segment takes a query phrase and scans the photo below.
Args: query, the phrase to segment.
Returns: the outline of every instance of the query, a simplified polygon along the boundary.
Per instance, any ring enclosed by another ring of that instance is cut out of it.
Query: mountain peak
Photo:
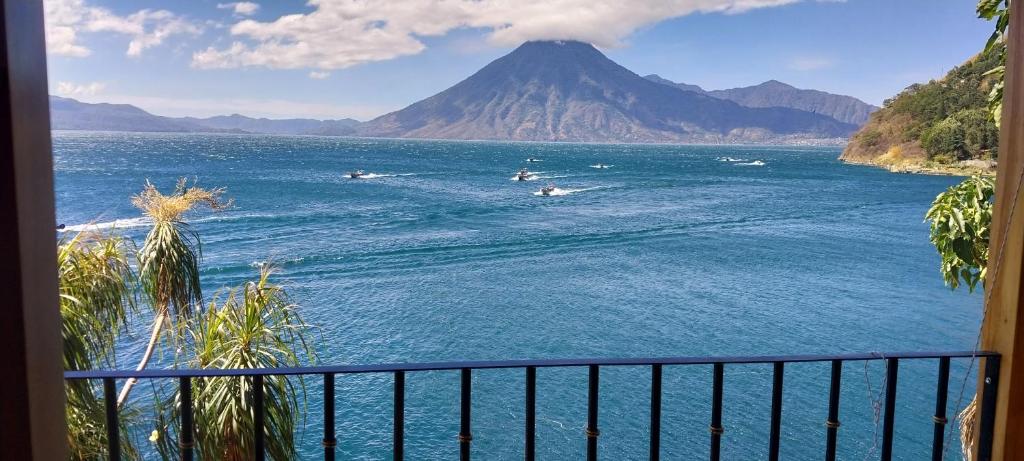
[[[523,43],[516,49],[547,48],[563,48],[570,49],[575,48],[596,49],[592,44],[575,40],[531,40]]]
[[[717,98],[729,100],[748,107],[787,107],[828,116],[845,123],[856,125],[862,125],[868,120],[869,115],[878,108],[850,96],[838,95],[815,90],[804,90],[773,79],[754,86],[711,91],[707,94]]]
[[[755,86],[776,89],[797,89],[796,87],[774,79],[772,79]]]
[[[771,142],[791,137],[820,139],[843,137],[856,128],[826,116],[785,108],[750,108],[704,95],[699,88],[683,91],[676,87],[645,79],[611,60],[591,44],[569,40],[528,41],[450,88],[398,111],[384,115],[360,127],[360,135],[393,137],[546,141],[657,142]]]

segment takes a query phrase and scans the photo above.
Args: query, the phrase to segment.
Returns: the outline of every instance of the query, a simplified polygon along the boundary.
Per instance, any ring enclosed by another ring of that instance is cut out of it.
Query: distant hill
[[[236,114],[228,116],[218,116],[207,118],[196,118],[192,117],[174,118],[154,115],[134,106],[125,104],[87,103],[68,98],[50,96],[51,122],[52,129],[63,130],[125,131],[134,132],[192,132],[314,135],[345,136],[353,134],[356,128],[361,122],[353,119],[329,120],[299,119],[280,119],[252,118]]]
[[[189,117],[182,119],[202,126],[225,130],[235,130],[253,133],[298,135],[352,135],[360,122],[353,119],[329,120],[303,119],[278,119],[254,118],[235,114],[227,116],[217,116],[206,118],[193,118]]]
[[[50,96],[51,128],[65,130],[129,131],[170,132],[185,132],[210,131],[213,130],[188,121],[153,115],[135,106],[124,104],[110,104],[104,103],[94,104],[84,103],[73,99],[54,96]]]
[[[850,96],[838,95],[816,90],[799,89],[787,84],[775,80],[771,80],[754,86],[721,90],[705,91],[699,86],[673,82],[654,74],[644,77],[649,80],[686,90],[698,92],[721,99],[729,100],[747,107],[784,107],[811,112],[828,116],[845,123],[861,125],[867,122],[870,114],[879,108]]]
[[[995,156],[998,140],[998,132],[987,110],[987,96],[994,81],[984,74],[999,64],[998,50],[991,50],[980,54],[952,70],[942,79],[912,85],[896,96],[886,101],[882,109],[872,115],[869,122],[854,135],[840,158],[848,162],[874,164],[900,169],[912,168],[925,162],[940,165],[972,160],[983,161]]]
[[[433,96],[361,125],[357,131],[360,135],[395,137],[543,141],[752,143],[844,138],[856,129],[856,125],[840,122],[828,116],[782,107],[754,108],[649,81],[612,61],[591,45],[573,41],[536,41],[525,43],[509,54],[494,61],[458,84]]]

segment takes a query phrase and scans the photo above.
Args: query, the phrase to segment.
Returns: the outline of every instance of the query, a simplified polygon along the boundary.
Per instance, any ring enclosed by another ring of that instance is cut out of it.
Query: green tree
[[[989,238],[995,189],[993,178],[972,177],[948,189],[937,197],[926,214],[926,218],[930,223],[930,240],[936,248],[942,259],[940,271],[946,284],[955,289],[963,283],[968,286],[969,291],[973,291],[979,283],[984,284],[988,259]]]
[[[998,129],[992,120],[990,111],[983,109],[966,109],[954,114],[954,118],[961,123],[964,133],[963,146],[968,158],[983,158],[994,155],[997,151],[999,134]]]
[[[301,333],[306,327],[283,289],[268,282],[271,272],[269,266],[264,265],[257,280],[230,291],[219,307],[214,300],[200,320],[192,323],[191,332],[196,352],[189,365],[198,368],[241,368],[250,369],[299,366],[303,360],[295,351],[303,351],[308,359],[313,354]],[[199,434],[197,447],[202,458],[238,461],[253,459],[253,436],[255,429],[253,406],[253,378],[224,378],[205,379],[196,384],[196,424],[207,429]],[[274,460],[289,460],[297,457],[294,451],[294,430],[299,411],[298,392],[290,380],[282,376],[266,376],[264,382],[265,407],[267,413],[265,430],[267,455]]]
[[[922,146],[928,153],[930,159],[946,163],[950,161],[966,158],[967,154],[965,143],[965,130],[963,124],[958,120],[951,116],[926,129],[921,136]]]
[[[148,344],[136,369],[145,369],[153,355],[162,332],[172,323],[176,341],[180,340],[184,323],[192,314],[194,306],[203,302],[199,274],[199,265],[201,258],[201,243],[198,236],[182,218],[185,213],[203,204],[216,211],[227,207],[231,203],[222,201],[223,189],[208,190],[188,185],[186,179],[180,179],[172,195],[165,196],[148,181],[140,194],[132,198],[132,203],[154,222],[138,254],[140,279],[143,291],[148,297],[155,316]],[[138,380],[128,379],[118,396],[118,405],[122,406]]]
[[[70,239],[59,242],[57,259],[63,346],[63,362],[65,370],[85,370],[114,365],[113,352],[118,334],[127,328],[127,317],[136,310],[135,295],[136,281],[125,251],[128,242],[118,237],[98,234],[81,233]],[[106,458],[106,445],[105,410],[94,383],[85,379],[65,382],[67,403],[66,412],[68,427],[67,439],[73,460],[100,460]],[[137,451],[129,439],[122,447],[129,460],[137,457]]]
[[[250,369],[299,366],[314,359],[313,351],[303,335],[310,328],[304,323],[284,290],[269,281],[272,271],[269,265],[263,265],[258,279],[228,291],[222,302],[216,299],[210,302],[206,311],[188,322],[191,351],[189,359],[182,364],[191,368]],[[253,460],[255,424],[254,407],[254,379],[250,377],[217,377],[194,380],[193,407],[196,428],[202,428],[196,435],[196,448],[200,458],[232,461]],[[263,386],[266,420],[264,429],[266,454],[272,459],[280,461],[296,459],[294,434],[300,408],[298,396],[305,394],[301,378],[294,378],[298,386],[284,376],[265,376]],[[180,394],[175,394],[171,405],[163,410],[161,429],[165,434],[174,434],[177,425],[168,423],[177,420],[180,409]],[[164,436],[158,449],[166,459],[175,458],[178,449]]]
[[[182,219],[182,215],[201,203],[217,210],[229,204],[221,199],[223,189],[203,190],[180,181],[173,194],[165,197],[150,184],[132,202],[155,222],[138,252],[138,272],[133,271],[129,257],[135,244],[129,239],[111,235],[81,233],[59,244],[58,261],[65,369],[72,370],[114,366],[113,353],[120,334],[127,332],[139,298],[150,303],[154,316],[153,326],[140,369],[145,367],[160,342],[160,331],[170,330],[174,365],[201,368],[257,368],[296,366],[316,360],[306,338],[307,327],[282,287],[269,283],[271,269],[264,265],[258,279],[228,291],[222,303],[217,296],[204,312],[194,312],[203,306],[199,282],[200,238]],[[197,447],[203,459],[253,459],[253,378],[215,378],[195,381],[195,420],[198,428]],[[106,458],[105,408],[94,383],[83,380],[67,382],[68,441],[73,460],[92,461]],[[267,453],[274,460],[296,459],[294,439],[303,388],[283,377],[267,377],[264,382]],[[123,408],[122,433],[127,431],[127,423],[145,410],[155,413],[158,430],[151,439],[165,458],[174,458],[178,450],[169,443],[177,425],[179,395],[155,386],[153,398],[145,409]],[[122,438],[122,454],[129,459],[139,459],[139,452],[131,436]],[[122,388],[122,400],[131,387]]]

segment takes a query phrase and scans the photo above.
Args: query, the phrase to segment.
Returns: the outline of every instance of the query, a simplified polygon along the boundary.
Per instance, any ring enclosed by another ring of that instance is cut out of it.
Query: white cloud
[[[328,78],[331,74],[329,72],[321,71],[312,71],[309,73],[309,77],[313,79],[318,79],[320,80]]]
[[[790,4],[801,0],[548,0],[452,0],[448,1],[428,0],[309,0],[309,5],[315,9],[309,13],[284,15],[273,21],[263,22],[247,19],[233,25],[230,32],[237,39],[227,47],[211,47],[193,54],[192,66],[199,68],[231,68],[253,66],[283,69],[306,68],[337,69],[419,53],[426,47],[419,38],[443,35],[454,29],[475,28],[488,31],[490,44],[505,46],[517,45],[527,40],[558,39],[586,41],[601,47],[613,47],[638,29],[668,19],[696,13],[716,13],[735,14],[754,9]]]
[[[57,84],[55,93],[62,96],[77,97],[85,97],[97,95],[105,88],[105,84],[101,82],[93,82],[80,84],[72,82],[62,81]]]
[[[820,57],[797,57],[790,60],[788,67],[793,70],[800,71],[812,71],[830,68],[836,65],[836,61],[830,58]]]
[[[84,0],[44,0],[44,6],[47,48],[48,54],[61,56],[82,57],[90,55],[92,51],[79,41],[79,33],[109,32],[130,37],[126,55],[137,58],[146,49],[162,44],[168,37],[185,34],[195,35],[201,32],[200,27],[178,15],[165,10],[144,9],[125,16],[120,16],[105,8],[87,5]]]
[[[254,14],[260,7],[260,5],[256,3],[245,1],[240,2],[224,3],[217,4],[217,8],[222,9],[229,9],[233,10],[234,14],[241,16],[248,16]]]

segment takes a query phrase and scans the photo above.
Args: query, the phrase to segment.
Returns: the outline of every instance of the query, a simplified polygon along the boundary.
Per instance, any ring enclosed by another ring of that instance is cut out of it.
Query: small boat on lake
[[[606,169],[610,167],[610,165],[605,164],[601,163],[597,163],[597,164],[590,166],[593,168],[602,169]]]
[[[542,160],[535,158],[531,157],[526,160],[528,162],[539,162]]]
[[[522,169],[518,171],[516,179],[519,181],[526,181],[529,179],[530,175],[529,171],[525,168]]]
[[[546,186],[541,188],[540,191],[541,195],[545,196],[549,196],[556,190],[556,186],[554,184],[550,184]]]
[[[365,172],[362,170],[357,170],[355,171],[349,172],[348,174],[351,179],[357,179],[362,177],[365,176]]]

